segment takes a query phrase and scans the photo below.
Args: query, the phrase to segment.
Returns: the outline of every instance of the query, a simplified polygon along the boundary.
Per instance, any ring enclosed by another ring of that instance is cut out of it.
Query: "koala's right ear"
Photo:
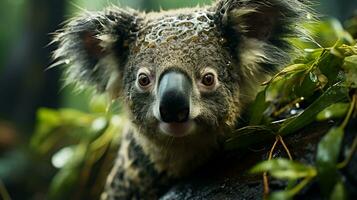
[[[307,17],[312,12],[303,0],[218,0],[215,9],[217,21],[224,37],[229,41],[229,46],[233,52],[233,54],[240,62],[240,68],[245,77],[254,77],[261,72],[269,72],[274,71],[276,66],[283,65],[290,62],[291,55],[286,52],[292,47],[286,39],[290,37],[295,37],[300,34],[300,28],[299,24],[303,21],[307,21]]]
[[[118,8],[112,8],[101,12],[89,12],[68,21],[64,28],[57,33],[53,42],[58,44],[58,48],[54,52],[55,65],[62,64],[66,65],[66,78],[67,83],[74,83],[81,88],[89,86],[96,88],[97,92],[102,92],[106,91],[117,97],[120,90],[121,79],[123,68],[125,64],[131,42],[135,41],[136,33],[139,28],[140,19],[139,14],[131,10],[125,10]]]

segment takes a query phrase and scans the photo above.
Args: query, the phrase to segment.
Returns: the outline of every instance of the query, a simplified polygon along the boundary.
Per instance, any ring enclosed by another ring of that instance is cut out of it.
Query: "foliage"
[[[79,199],[98,199],[115,156],[118,146],[120,134],[125,123],[123,115],[113,114],[118,112],[118,108],[108,108],[108,100],[103,96],[93,98],[90,104],[90,112],[86,113],[71,109],[64,109],[54,110],[45,108],[38,110],[38,125],[34,136],[31,141],[31,147],[40,155],[50,157],[53,166],[59,169],[58,173],[54,177],[51,183],[48,195],[50,199],[64,199],[70,197],[75,197]]]
[[[250,123],[257,129],[263,127],[266,131],[265,138],[272,138],[276,135],[283,136],[294,133],[312,122],[333,119],[343,119],[342,124],[336,124],[326,133],[318,144],[315,165],[311,166],[294,161],[281,158],[268,160],[258,164],[252,168],[251,173],[269,173],[272,177],[289,181],[286,189],[282,191],[275,191],[268,196],[269,199],[291,199],[296,195],[313,180],[317,180],[324,196],[331,199],[347,199],[342,178],[337,172],[347,165],[356,148],[357,142],[356,136],[344,161],[339,164],[340,152],[348,148],[342,145],[345,129],[352,117],[357,115],[357,47],[356,42],[348,32],[344,31],[338,21],[331,20],[317,24],[305,26],[312,34],[311,42],[296,40],[291,41],[304,50],[305,54],[294,61],[292,65],[286,67],[267,82],[263,91],[259,93],[252,108],[258,113],[251,116]],[[241,138],[250,138],[241,128],[232,138],[228,140],[226,145],[228,149],[239,148]],[[300,104],[308,104],[306,108],[302,109]],[[253,133],[251,137],[259,137]]]
[[[263,90],[259,92],[251,107],[249,119],[249,125],[234,131],[225,144],[225,150],[244,149],[256,143],[267,141],[277,136],[284,136],[293,134],[307,125],[317,120],[344,119],[342,123],[332,128],[322,139],[318,145],[316,164],[312,166],[285,159],[273,159],[260,163],[252,169],[253,173],[268,172],[272,177],[289,181],[285,191],[277,191],[270,194],[270,199],[291,199],[313,180],[318,179],[324,195],[333,198],[346,198],[344,184],[337,172],[348,164],[348,158],[353,154],[356,144],[350,148],[350,155],[346,157],[344,162],[339,163],[339,157],[342,146],[342,141],[347,124],[356,110],[357,104],[357,45],[353,38],[344,30],[339,22],[335,20],[329,20],[324,22],[305,25],[312,37],[292,40],[293,44],[304,51],[291,65],[284,68],[269,81],[264,84]],[[49,195],[51,199],[63,199],[70,196],[81,198],[97,198],[102,188],[118,145],[118,135],[121,131],[125,123],[116,111],[108,111],[106,100],[101,97],[94,100],[91,104],[91,112],[86,113],[68,109],[53,110],[47,109],[41,109],[38,113],[38,127],[31,144],[32,148],[40,154],[48,156],[59,170],[51,183]],[[94,194],[85,194],[85,191],[94,191]]]

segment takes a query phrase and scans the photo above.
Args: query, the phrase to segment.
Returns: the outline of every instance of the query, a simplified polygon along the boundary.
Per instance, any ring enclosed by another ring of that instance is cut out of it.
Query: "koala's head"
[[[305,7],[297,0],[222,0],[209,7],[164,11],[156,13],[142,13],[127,9],[111,8],[101,12],[89,12],[70,20],[54,39],[60,45],[54,54],[55,58],[66,63],[66,80],[82,86],[94,86],[98,92],[107,92],[113,97],[124,97],[124,103],[130,112],[132,120],[139,132],[151,137],[180,137],[202,133],[215,132],[234,127],[244,104],[249,98],[249,85],[256,85],[277,65],[287,61],[286,49],[288,45],[284,39],[294,33],[294,23],[304,15]]]

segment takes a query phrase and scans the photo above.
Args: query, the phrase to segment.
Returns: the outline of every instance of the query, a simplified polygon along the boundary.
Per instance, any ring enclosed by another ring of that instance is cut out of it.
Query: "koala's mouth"
[[[193,132],[194,128],[195,128],[195,124],[193,120],[188,120],[188,121],[180,123],[174,122],[170,123],[162,122],[159,123],[159,130],[165,134],[175,137],[182,137],[188,135]]]

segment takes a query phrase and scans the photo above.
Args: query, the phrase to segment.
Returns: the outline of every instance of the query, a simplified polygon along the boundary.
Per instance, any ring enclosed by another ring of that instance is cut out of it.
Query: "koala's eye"
[[[208,86],[208,87],[213,85],[215,82],[215,78],[213,73],[208,73],[204,75],[201,82],[202,82],[203,85]]]
[[[144,74],[145,73],[140,73],[138,77],[138,82],[141,87],[145,87],[149,85],[150,85],[151,81],[148,75]]]
[[[210,92],[214,91],[220,86],[217,73],[214,69],[210,68],[206,68],[200,73],[200,77],[201,78],[197,79],[197,85],[200,92]]]

